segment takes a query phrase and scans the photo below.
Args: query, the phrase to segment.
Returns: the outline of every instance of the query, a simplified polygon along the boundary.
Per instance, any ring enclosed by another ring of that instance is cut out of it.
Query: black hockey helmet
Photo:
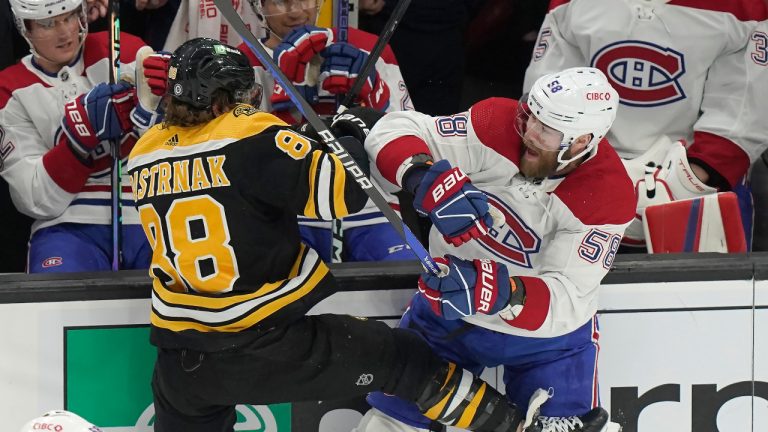
[[[238,49],[210,38],[194,38],[184,43],[176,49],[170,60],[168,74],[168,91],[171,96],[178,100],[189,104],[199,109],[205,109],[211,106],[213,93],[220,88],[231,91],[236,101],[247,103],[253,103],[252,99],[257,93],[260,97],[261,87],[255,81],[255,74],[247,57]],[[260,102],[256,101],[255,106]]]

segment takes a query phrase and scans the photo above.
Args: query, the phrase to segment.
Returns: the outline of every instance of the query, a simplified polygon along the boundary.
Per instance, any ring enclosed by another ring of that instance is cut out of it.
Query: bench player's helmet
[[[58,432],[101,432],[101,429],[79,416],[71,412],[62,410],[48,411],[40,417],[34,419],[25,424],[19,432],[57,431]]]
[[[9,0],[14,17],[15,24],[19,32],[29,45],[33,55],[38,56],[35,51],[33,42],[25,21],[30,20],[37,21],[44,25],[48,21],[60,15],[73,11],[77,11],[76,17],[79,21],[79,37],[81,47],[84,42],[87,32],[86,0]],[[55,25],[55,21],[51,21],[51,25]]]
[[[543,150],[558,151],[559,169],[588,153],[604,138],[616,117],[619,101],[619,95],[599,69],[588,67],[577,67],[541,77],[535,82],[528,95],[526,104],[520,104],[516,125],[519,134],[524,135],[528,115],[533,115],[549,130],[557,134],[558,140],[554,140],[552,147]],[[577,138],[591,133],[592,139],[582,151],[565,159],[565,152]]]
[[[176,49],[169,62],[168,79],[168,92],[175,99],[188,104],[198,109],[211,109],[212,97],[217,90],[222,89],[231,93],[236,102],[251,104],[258,107],[260,103],[261,87],[255,80],[255,74],[247,57],[238,49],[209,38],[195,38],[184,43]]]

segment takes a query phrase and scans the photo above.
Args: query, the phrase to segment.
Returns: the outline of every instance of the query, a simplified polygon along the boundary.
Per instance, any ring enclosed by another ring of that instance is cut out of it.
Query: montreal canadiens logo
[[[601,49],[594,55],[590,65],[603,71],[611,84],[619,94],[621,103],[629,106],[650,107],[668,104],[684,99],[686,96],[679,81],[685,72],[685,64],[683,54],[670,48],[666,48],[648,42],[631,40],[616,42]]]
[[[525,223],[516,212],[495,196],[486,192],[489,198],[489,204],[495,207],[503,213],[505,218],[505,223],[503,227],[489,227],[489,235],[483,237],[478,240],[479,245],[495,256],[497,260],[525,268],[532,268],[532,255],[539,252],[541,240],[534,230]]]

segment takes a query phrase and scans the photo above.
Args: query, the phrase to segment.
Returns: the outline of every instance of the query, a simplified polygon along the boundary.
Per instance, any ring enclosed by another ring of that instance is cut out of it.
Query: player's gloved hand
[[[131,119],[139,129],[145,130],[162,120],[164,113],[161,103],[167,89],[167,72],[171,54],[166,52],[154,52],[149,46],[144,46],[137,51],[136,57],[135,80],[137,105],[131,113]]]
[[[525,301],[525,290],[521,283],[512,284],[506,267],[488,259],[463,260],[449,254],[444,258],[434,258],[441,270],[441,275],[436,276],[424,271],[418,281],[418,288],[422,296],[426,298],[436,314],[450,320],[462,318],[480,313],[488,315],[504,313],[511,319],[519,314]]]
[[[325,90],[333,94],[342,95],[350,91],[368,57],[368,54],[348,43],[339,42],[331,45],[320,53],[325,59],[320,67],[319,84]],[[380,77],[375,67],[365,81],[358,95],[358,100],[364,105],[383,112],[388,107],[390,94],[388,86]]]
[[[140,64],[137,60],[137,69],[138,71],[141,64],[142,79],[146,81],[148,86],[151,90],[151,93],[157,96],[162,96],[167,93],[168,73],[171,53],[162,51],[156,52],[148,52],[143,58],[143,60]],[[139,51],[143,50],[149,47],[142,47]],[[140,81],[137,79],[137,83]]]
[[[652,163],[646,164],[644,176],[636,182],[637,209],[635,218],[625,232],[625,240],[632,244],[642,244],[645,238],[642,221],[646,207],[678,200],[698,197],[709,194],[716,193],[717,189],[709,186],[700,181],[691,168],[688,159],[684,141],[676,141],[670,145],[662,163],[657,166]]]
[[[283,111],[288,111],[295,106],[288,95],[279,83],[275,82],[272,94],[270,98],[270,102],[272,106],[272,112]],[[317,90],[315,86],[297,85],[295,87],[300,95],[310,104],[316,104],[319,100]]]
[[[467,176],[458,168],[453,168],[447,160],[442,160],[435,163],[426,171],[415,190],[414,205],[417,212],[424,216],[428,216],[434,225],[450,244],[458,246],[473,239],[487,235],[489,227],[493,225],[493,218],[489,211],[488,199],[484,193],[473,186]]]
[[[333,42],[333,33],[331,29],[314,27],[306,24],[292,30],[273,51],[273,58],[275,62],[285,75],[296,85],[308,85],[315,86],[317,77],[311,77],[309,65],[313,58]]]
[[[65,105],[62,127],[74,149],[81,155],[86,155],[96,148],[102,140],[118,139],[124,134],[132,130],[133,125],[129,115],[135,104],[133,86],[124,81],[113,84],[101,83],[85,94],[78,97]]]

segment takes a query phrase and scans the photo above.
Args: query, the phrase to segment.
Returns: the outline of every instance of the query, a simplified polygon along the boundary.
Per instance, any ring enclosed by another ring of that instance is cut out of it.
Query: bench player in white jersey
[[[350,88],[377,39],[375,35],[349,27],[346,44],[338,41],[338,29],[322,29],[313,26],[323,0],[249,0],[258,16],[262,17],[268,36],[263,42],[269,53],[273,53],[276,62],[321,117],[335,114],[336,95],[344,95]],[[414,257],[371,200],[368,201],[366,207],[359,213],[342,219],[344,244],[341,255],[345,261],[410,260]],[[383,112],[411,109],[409,96],[395,56],[387,45],[376,63],[372,76],[364,85],[356,102]],[[239,47],[251,59],[259,81],[263,83],[265,90],[262,107],[290,124],[301,122],[301,117],[284,91],[244,44]],[[325,260],[330,260],[331,242],[331,222],[300,217],[302,237],[319,252]],[[309,67],[296,58],[312,58],[319,51],[322,61],[315,70]],[[388,201],[397,202],[395,197],[384,194]]]
[[[135,105],[131,86],[124,82],[108,85],[109,43],[107,32],[88,34],[83,0],[10,0],[16,25],[31,47],[31,53],[15,65],[0,72],[0,174],[9,183],[12,198],[19,211],[35,219],[30,239],[27,269],[30,273],[109,270],[111,266],[110,168],[109,139],[121,139],[121,152],[126,158],[136,139],[130,115]],[[122,185],[124,237],[123,252],[123,268],[146,268],[151,252],[138,222],[130,191],[130,184],[126,175]],[[127,34],[121,34],[121,68],[131,75],[137,50],[144,45],[140,39]]]
[[[621,97],[621,106],[608,138],[625,163],[637,189],[638,205],[636,220],[625,233],[625,245],[643,246],[644,238],[641,220],[644,208],[649,204],[695,197],[720,191],[745,189],[740,184],[752,163],[765,148],[766,140],[744,129],[745,116],[753,112],[765,112],[764,100],[751,99],[752,107],[745,104],[747,88],[765,95],[767,83],[748,83],[746,75],[729,67],[727,56],[745,49],[756,20],[766,19],[766,7],[763,0],[737,0],[725,2],[714,0],[551,0],[550,10],[542,25],[525,80],[524,91],[528,90],[537,78],[565,67],[592,66],[602,70]],[[645,166],[649,163],[673,167],[650,172],[667,185],[651,191],[656,181],[645,181]],[[741,190],[743,206],[747,211],[745,221],[752,221],[747,191]],[[747,223],[747,239],[751,230]]]
[[[420,293],[415,295],[399,326],[418,332],[438,354],[478,374],[486,367],[503,366],[507,396],[518,406],[525,406],[539,388],[548,390],[550,397],[541,407],[540,416],[525,431],[594,432],[611,430],[607,412],[599,406],[597,379],[598,327],[596,316],[598,287],[611,266],[622,235],[635,214],[632,185],[617,154],[604,138],[615,117],[619,97],[599,69],[574,68],[540,78],[534,85],[526,103],[498,97],[476,103],[467,112],[435,118],[415,112],[388,113],[375,125],[365,143],[375,167],[371,175],[392,189],[404,188],[414,192],[416,211],[431,218],[430,254],[444,257],[442,277],[423,274],[419,282]],[[411,404],[377,392],[367,398],[374,408],[365,415],[357,431],[424,431],[436,426],[416,412]],[[504,215],[504,225],[490,221],[489,205]]]

